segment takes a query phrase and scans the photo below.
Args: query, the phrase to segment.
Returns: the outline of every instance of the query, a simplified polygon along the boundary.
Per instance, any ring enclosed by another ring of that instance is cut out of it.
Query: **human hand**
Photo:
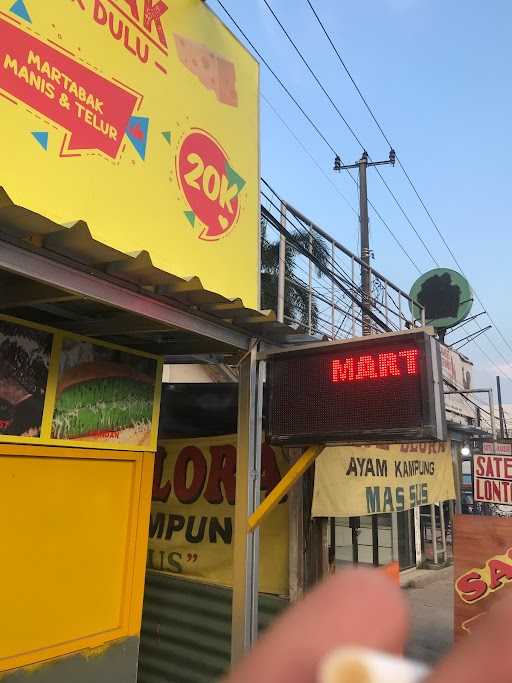
[[[249,656],[238,665],[223,683],[317,683],[317,672],[320,661],[335,648],[345,645],[355,645],[393,654],[401,654],[404,650],[408,632],[408,612],[405,601],[398,588],[381,571],[357,569],[341,572],[327,581],[284,615],[258,642]],[[475,633],[463,639],[432,673],[425,683],[499,683],[510,678],[512,667],[512,649],[508,643],[512,619],[512,605],[504,602],[484,618]]]

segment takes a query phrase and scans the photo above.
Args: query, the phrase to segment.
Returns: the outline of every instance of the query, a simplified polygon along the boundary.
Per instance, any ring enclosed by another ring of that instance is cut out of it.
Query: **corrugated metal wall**
[[[146,580],[139,664],[139,683],[213,683],[228,669],[230,660],[231,602],[231,590],[185,580],[161,572],[147,571]],[[287,600],[274,596],[260,595],[259,608],[260,629],[265,628],[287,604]]]

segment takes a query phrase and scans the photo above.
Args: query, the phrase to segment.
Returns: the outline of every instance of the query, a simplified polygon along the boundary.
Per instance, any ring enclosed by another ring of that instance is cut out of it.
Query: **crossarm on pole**
[[[280,501],[288,492],[291,488],[306,471],[321,453],[324,449],[326,445],[314,445],[307,448],[307,449],[288,471],[285,475],[266,497],[248,519],[248,533],[252,532],[255,528],[259,526],[268,513],[276,507]]]

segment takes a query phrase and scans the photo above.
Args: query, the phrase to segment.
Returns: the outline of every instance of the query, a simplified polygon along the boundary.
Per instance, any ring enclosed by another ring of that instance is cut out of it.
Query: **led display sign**
[[[403,333],[365,337],[338,343],[326,343],[271,355],[268,360],[269,435],[273,442],[294,444],[309,443],[373,443],[381,441],[395,442],[421,440],[444,439],[446,435],[438,343],[422,330]]]

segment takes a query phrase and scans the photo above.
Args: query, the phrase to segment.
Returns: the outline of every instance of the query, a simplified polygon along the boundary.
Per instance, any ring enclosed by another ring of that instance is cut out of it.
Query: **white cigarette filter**
[[[428,668],[420,663],[363,648],[351,647],[336,649],[322,661],[319,668],[318,683],[418,683],[426,678],[429,672]]]

